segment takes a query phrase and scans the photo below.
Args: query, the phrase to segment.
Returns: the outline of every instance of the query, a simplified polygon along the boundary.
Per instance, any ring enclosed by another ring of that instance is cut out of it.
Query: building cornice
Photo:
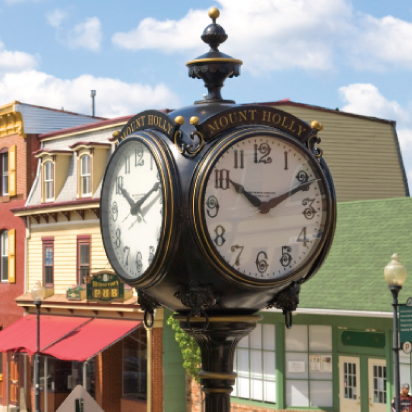
[[[17,111],[16,105],[21,103],[15,100],[14,102],[0,107],[0,138],[6,137],[12,135],[18,134],[20,137],[25,138],[23,118],[21,113]]]

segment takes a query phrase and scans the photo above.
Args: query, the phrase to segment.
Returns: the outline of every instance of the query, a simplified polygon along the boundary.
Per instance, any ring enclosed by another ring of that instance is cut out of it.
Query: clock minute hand
[[[266,202],[263,202],[260,208],[260,212],[261,214],[265,214],[269,213],[270,209],[274,208],[275,207],[291,196],[298,192],[306,189],[307,188],[314,182],[319,179],[315,179],[304,183],[289,191],[283,194],[273,198]]]
[[[228,180],[231,182],[237,193],[239,193],[243,194],[250,203],[254,206],[258,207],[262,204],[261,203],[260,199],[250,193],[245,190],[243,186],[231,180]]]
[[[144,203],[151,194],[152,193],[158,190],[160,183],[158,182],[156,182],[152,189],[151,189],[139,200],[132,205],[131,206],[131,213],[132,215],[136,215],[140,210],[141,205]]]

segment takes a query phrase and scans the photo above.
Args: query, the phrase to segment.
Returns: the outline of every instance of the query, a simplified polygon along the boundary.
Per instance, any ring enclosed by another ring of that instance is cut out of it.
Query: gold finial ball
[[[215,7],[211,8],[210,8],[208,12],[209,17],[215,20],[216,19],[220,16],[220,10]]]
[[[113,138],[117,138],[119,134],[119,131],[115,131],[114,133],[113,131]]]
[[[195,116],[192,116],[190,119],[190,124],[195,126],[199,124],[199,118]]]
[[[179,125],[183,125],[185,122],[185,120],[183,116],[178,116],[173,120]]]
[[[316,121],[312,121],[311,124],[312,129],[315,129],[319,131],[323,130],[323,126],[320,122],[315,120]]]

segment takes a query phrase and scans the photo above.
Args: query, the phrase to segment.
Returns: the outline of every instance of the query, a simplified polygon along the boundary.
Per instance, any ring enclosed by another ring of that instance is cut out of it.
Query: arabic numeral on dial
[[[142,254],[139,252],[137,252],[136,259],[135,263],[136,265],[137,274],[140,275],[142,272],[143,265],[142,262]]]
[[[262,251],[257,254],[256,263],[257,270],[261,273],[264,273],[267,269],[269,266],[267,259],[268,259],[266,252]]]
[[[127,156],[125,160],[125,174],[130,174],[130,156]]]
[[[214,239],[215,244],[218,246],[222,246],[226,241],[226,240],[224,237],[224,235],[226,231],[223,226],[219,225],[215,228],[216,237]]]
[[[121,194],[121,191],[123,187],[123,176],[118,176],[116,179],[116,194]]]
[[[153,170],[153,158],[151,155],[150,160],[150,170]]]
[[[219,207],[218,199],[213,195],[211,195],[207,200],[206,205],[208,209],[207,212],[208,216],[212,218],[216,217],[218,214],[220,206]]]
[[[245,246],[234,245],[231,247],[231,251],[233,252],[237,252],[235,251],[239,250],[239,252],[236,257],[235,264],[236,266],[240,266],[240,257],[243,251],[244,247]]]
[[[272,158],[268,157],[271,151],[271,149],[268,143],[262,143],[259,145],[255,144],[254,147],[255,151],[254,156],[254,160],[255,164],[262,163],[268,164],[272,162]],[[262,155],[259,159],[259,154]]]
[[[302,204],[303,206],[307,206],[302,213],[305,217],[305,218],[309,220],[314,218],[316,211],[313,207],[312,204],[314,203],[315,199],[305,198],[304,200],[303,198]]]
[[[308,181],[309,177],[307,173],[303,170],[301,170],[297,173],[296,178],[300,183],[306,183]]]
[[[117,202],[113,202],[110,209],[111,213],[111,214],[113,221],[116,221],[118,216],[118,209]]]
[[[139,147],[135,149],[135,167],[139,166],[143,166],[144,164],[144,160],[143,158],[144,152],[142,147]]]
[[[285,163],[284,170],[288,170],[288,152],[285,151],[284,153],[284,157]]]
[[[128,266],[128,260],[130,252],[130,247],[126,246],[123,248],[125,263],[125,265]]]
[[[240,158],[240,164],[239,168],[243,169],[244,167],[244,151],[242,150],[240,150],[240,153],[238,150],[234,150],[234,168],[237,169],[238,167],[238,155]]]
[[[152,262],[154,258],[154,256],[155,248],[152,246],[149,247],[149,253],[148,262],[149,266]]]
[[[226,169],[222,169],[222,170],[215,169],[215,188],[218,189],[226,190],[229,188],[230,184],[230,171]]]
[[[297,239],[297,242],[302,242],[305,247],[306,247],[309,240],[306,233],[307,229],[305,226],[301,231]]]
[[[282,246],[282,256],[280,260],[280,262],[283,267],[285,267],[289,266],[292,260],[292,256],[289,254],[292,252],[292,248],[289,246]]]
[[[115,233],[116,233],[116,237],[115,244],[117,248],[119,248],[121,244],[120,235],[121,237],[121,232],[119,228],[118,228]]]

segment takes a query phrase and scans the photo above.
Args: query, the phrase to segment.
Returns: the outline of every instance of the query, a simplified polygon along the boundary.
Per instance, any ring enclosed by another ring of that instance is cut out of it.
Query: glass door
[[[339,384],[340,388],[339,392],[340,402],[340,411],[351,412],[361,412],[360,395],[360,362],[359,357],[355,357],[339,356]]]
[[[369,392],[369,411],[378,412],[387,412],[387,404],[386,381],[386,361],[383,359],[376,359],[368,358],[368,370]]]

